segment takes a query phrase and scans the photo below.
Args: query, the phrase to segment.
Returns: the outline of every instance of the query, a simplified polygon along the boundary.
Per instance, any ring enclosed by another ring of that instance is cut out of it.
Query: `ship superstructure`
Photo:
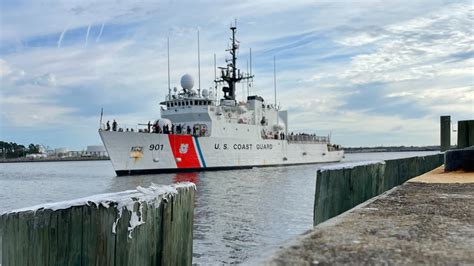
[[[262,97],[257,95],[248,96],[245,101],[236,101],[236,88],[238,83],[244,81],[248,82],[253,79],[253,75],[241,72],[237,67],[237,53],[239,46],[236,36],[236,27],[231,25],[232,36],[229,51],[231,58],[225,67],[220,68],[220,76],[214,80],[216,89],[222,87],[223,97],[218,100],[215,93],[210,90],[193,90],[194,82],[192,77],[186,74],[181,79],[182,90],[169,89],[165,100],[161,102],[161,118],[131,131],[103,125],[99,132],[117,174],[122,175],[171,172],[213,170],[301,164],[341,161],[344,153],[337,145],[331,145],[329,137],[323,137],[312,134],[294,134],[288,132],[288,113],[274,104],[267,104]]]

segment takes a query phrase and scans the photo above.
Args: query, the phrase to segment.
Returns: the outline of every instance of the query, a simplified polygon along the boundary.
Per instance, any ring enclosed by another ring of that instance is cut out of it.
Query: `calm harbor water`
[[[267,168],[257,168],[245,170],[174,174],[116,177],[110,161],[82,161],[77,162],[8,163],[0,165],[0,213],[6,211],[38,204],[72,199],[101,193],[114,192],[131,189],[140,186],[146,187],[152,183],[159,184],[170,184],[174,182],[189,181],[196,183],[197,188],[194,224],[194,264],[216,264],[241,263],[268,251],[312,227],[312,218],[316,170],[321,165],[313,165]],[[437,152],[400,152],[398,153],[371,153],[347,154],[345,161],[378,160],[427,155]]]

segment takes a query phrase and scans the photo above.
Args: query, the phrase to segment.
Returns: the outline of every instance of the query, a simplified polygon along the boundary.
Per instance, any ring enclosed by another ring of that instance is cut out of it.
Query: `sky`
[[[0,5],[0,110],[1,140],[25,144],[36,143],[51,147],[66,147],[72,150],[82,150],[88,145],[100,144],[98,131],[101,107],[104,109],[104,120],[116,119],[120,125],[132,127],[159,118],[159,104],[167,93],[167,37],[170,41],[171,86],[179,86],[179,78],[187,72],[198,79],[197,30],[200,34],[201,88],[213,87],[213,57],[216,53],[218,65],[224,65],[229,38],[229,24],[237,20],[237,37],[240,42],[238,65],[246,71],[250,48],[252,48],[252,70],[255,77],[251,93],[263,96],[267,102],[273,103],[273,56],[276,60],[278,104],[289,111],[289,131],[314,132],[319,135],[331,134],[333,142],[346,146],[439,145],[439,115],[451,115],[455,131],[458,120],[474,119],[474,9],[472,1],[427,0],[392,1],[370,0],[361,1],[253,0],[249,1],[111,0],[87,1],[1,0]],[[241,89],[237,89],[237,99],[244,96]]]

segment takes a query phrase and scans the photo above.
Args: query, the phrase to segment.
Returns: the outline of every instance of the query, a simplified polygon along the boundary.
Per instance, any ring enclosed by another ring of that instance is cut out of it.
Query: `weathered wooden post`
[[[194,183],[183,183],[170,186],[161,186],[153,185],[147,188],[139,187],[135,190],[105,194],[69,201],[35,206],[5,213],[0,216],[1,246],[1,265],[145,265],[192,265],[192,227],[194,203]]]
[[[457,147],[458,149],[462,149],[467,147],[474,146],[474,120],[467,120],[463,121],[458,121],[458,128],[457,143]]]
[[[440,119],[440,140],[441,138],[440,145],[440,149],[442,153],[450,148],[450,137],[451,139],[450,133],[451,131],[450,126],[451,128],[451,123],[450,116],[441,116]]]

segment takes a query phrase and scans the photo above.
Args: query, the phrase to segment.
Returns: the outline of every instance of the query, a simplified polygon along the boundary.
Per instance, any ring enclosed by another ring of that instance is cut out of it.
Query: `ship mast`
[[[235,23],[235,25],[231,25],[230,29],[232,32],[232,37],[231,39],[232,43],[231,48],[226,50],[231,54],[232,58],[226,67],[220,67],[221,71],[221,75],[220,78],[215,80],[216,84],[221,83],[227,83],[227,86],[224,86],[222,90],[224,93],[224,99],[229,100],[235,100],[236,83],[240,82],[241,80],[254,78],[253,76],[247,73],[245,75],[241,74],[239,69],[238,69],[236,64],[237,62],[237,51],[239,48],[238,42],[235,37],[237,28]]]

